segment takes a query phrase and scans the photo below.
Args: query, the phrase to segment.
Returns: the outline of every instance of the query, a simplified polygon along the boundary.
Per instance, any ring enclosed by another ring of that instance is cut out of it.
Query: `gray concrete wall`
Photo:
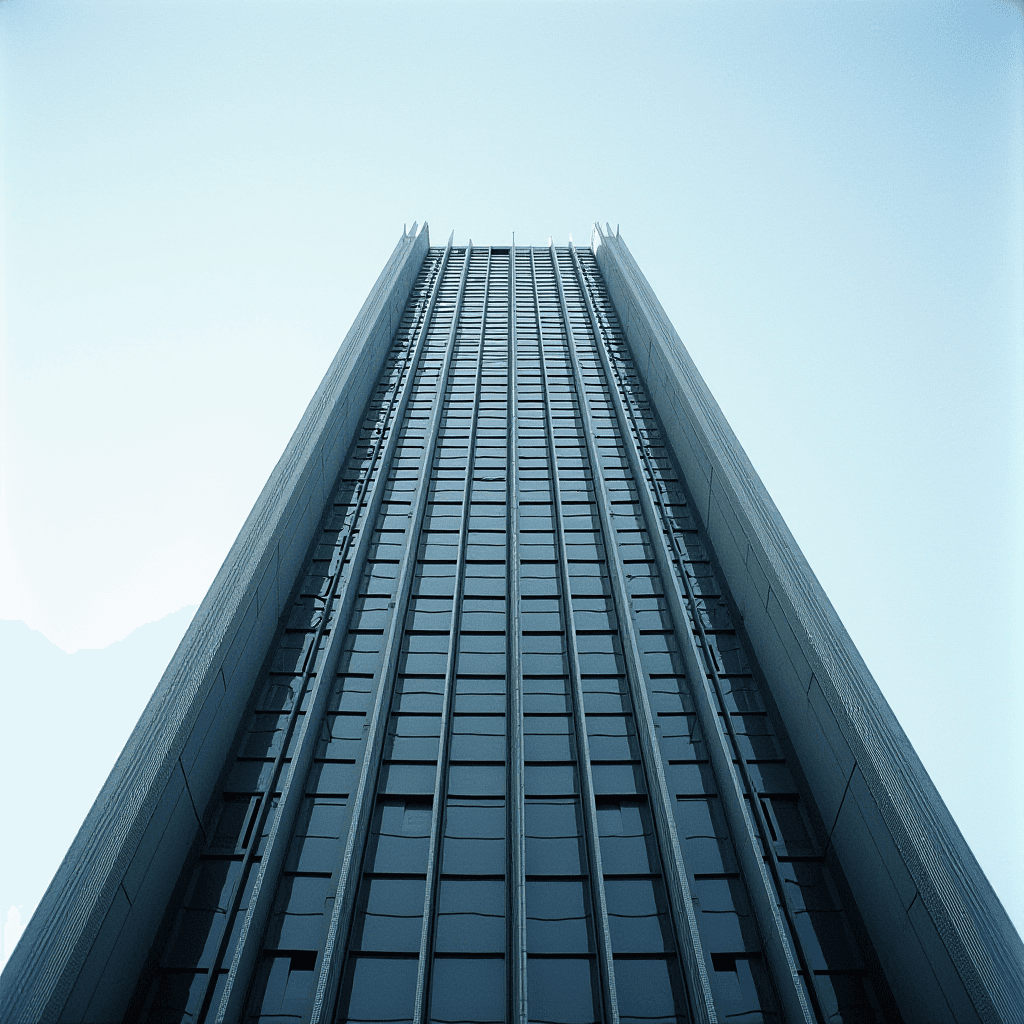
[[[1024,946],[888,705],[666,315],[622,240],[596,227],[593,246],[637,366],[682,469],[808,781],[825,826],[907,1024],[1024,1021]]]
[[[241,531],[149,703],[0,978],[0,1019],[7,1024],[110,1022],[120,1020],[234,738],[242,714],[334,483],[355,437],[430,241],[425,227],[403,235],[370,294]]]

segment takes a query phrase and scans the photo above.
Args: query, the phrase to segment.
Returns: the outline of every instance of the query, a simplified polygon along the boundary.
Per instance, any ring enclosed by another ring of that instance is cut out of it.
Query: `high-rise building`
[[[5,1022],[214,1022],[398,1024],[754,1022],[962,1024],[1024,1020],[1024,955],[1014,929],[619,234],[595,228],[593,247],[435,246],[416,228],[402,235],[2,977],[0,1015]]]

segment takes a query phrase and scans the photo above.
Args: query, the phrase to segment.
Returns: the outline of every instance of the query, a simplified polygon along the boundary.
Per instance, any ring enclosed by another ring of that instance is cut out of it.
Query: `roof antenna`
[[[403,237],[407,237],[407,223],[406,223],[404,224],[403,225]]]
[[[616,229],[616,237],[618,240],[619,236],[619,224],[617,224]]]

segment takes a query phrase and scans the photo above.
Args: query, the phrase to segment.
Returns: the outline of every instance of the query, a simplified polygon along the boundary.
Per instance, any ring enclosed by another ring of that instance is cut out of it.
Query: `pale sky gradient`
[[[438,243],[454,228],[458,242],[588,242],[594,218],[617,223],[1013,917],[1024,928],[1024,810],[1014,795],[1024,767],[1021,686],[1021,361],[1022,13],[1004,0],[797,2],[283,2],[125,3],[6,0],[0,6],[5,354],[0,618],[21,619],[68,650],[103,646],[185,605],[199,602],[405,223],[427,219]]]

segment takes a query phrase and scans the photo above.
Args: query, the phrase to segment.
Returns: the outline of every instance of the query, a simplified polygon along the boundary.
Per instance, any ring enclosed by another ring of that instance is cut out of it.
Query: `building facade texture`
[[[3,1021],[303,1024],[400,1024],[756,1022],[958,1024],[1024,1020],[1021,942],[620,237],[596,227],[593,247],[430,246],[425,227],[403,235],[0,981]]]

